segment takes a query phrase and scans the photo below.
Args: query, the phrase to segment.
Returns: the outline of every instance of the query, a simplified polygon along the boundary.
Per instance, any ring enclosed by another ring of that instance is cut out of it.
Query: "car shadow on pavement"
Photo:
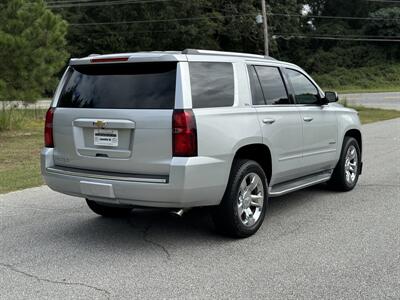
[[[117,248],[121,251],[126,250],[145,251],[152,247],[158,247],[168,253],[165,249],[190,247],[207,244],[216,246],[229,243],[234,243],[236,240],[222,236],[215,232],[211,217],[207,208],[190,209],[183,217],[174,216],[166,209],[134,209],[127,218],[106,218],[95,215],[87,210],[84,214],[79,214],[72,220],[68,221],[69,226],[55,226],[50,229],[55,236],[62,236],[75,246],[89,244],[93,247],[113,251]],[[262,236],[279,236],[279,229],[291,224],[282,224],[283,215],[296,214],[296,210],[312,201],[317,201],[325,194],[330,192],[323,186],[318,186],[277,198],[270,198],[265,224],[256,235],[250,238],[258,238]]]

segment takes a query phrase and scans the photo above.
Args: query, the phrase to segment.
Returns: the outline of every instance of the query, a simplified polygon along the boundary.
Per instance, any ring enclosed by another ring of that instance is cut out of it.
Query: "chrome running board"
[[[328,181],[331,178],[332,170],[323,172],[304,177],[295,180],[282,183],[273,186],[269,188],[269,197],[275,197],[284,195],[288,193],[302,189],[311,186]]]

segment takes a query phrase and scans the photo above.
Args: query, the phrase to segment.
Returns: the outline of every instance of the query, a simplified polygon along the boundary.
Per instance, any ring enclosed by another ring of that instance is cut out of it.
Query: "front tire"
[[[92,200],[86,199],[87,204],[90,209],[95,213],[104,217],[114,218],[127,216],[131,212],[131,208],[110,206],[104,205]]]
[[[349,191],[353,189],[357,184],[360,172],[361,162],[361,153],[359,145],[356,139],[346,136],[344,139],[340,159],[336,167],[328,184],[331,187],[336,190],[343,191]]]
[[[268,188],[265,173],[259,164],[256,161],[240,159],[234,161],[231,172],[227,188],[221,202],[212,215],[215,226],[218,231],[226,235],[236,238],[244,238],[253,235],[261,226],[266,213]]]

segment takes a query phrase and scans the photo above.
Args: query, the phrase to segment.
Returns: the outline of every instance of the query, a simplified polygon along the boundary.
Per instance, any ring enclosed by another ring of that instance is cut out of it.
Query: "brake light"
[[[90,60],[92,64],[93,63],[97,63],[110,62],[121,62],[128,61],[129,58],[127,57],[114,57],[112,58],[95,58]]]
[[[54,148],[53,131],[53,120],[55,109],[54,107],[50,107],[47,112],[46,115],[45,123],[44,136],[45,147],[52,148]]]
[[[178,110],[174,110],[173,115],[172,133],[173,137],[173,156],[186,157],[197,156],[197,137],[196,122],[195,117],[192,110],[186,110],[180,109]]]

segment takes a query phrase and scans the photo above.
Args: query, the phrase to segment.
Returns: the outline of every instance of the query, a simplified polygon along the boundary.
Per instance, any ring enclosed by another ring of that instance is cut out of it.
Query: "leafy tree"
[[[56,79],[54,75],[65,65],[65,61],[68,55],[65,50],[66,44],[67,23],[61,17],[56,15],[47,8],[43,0],[10,0],[6,0],[0,4],[0,62],[0,100],[34,100],[41,96],[47,90],[53,89]]]

